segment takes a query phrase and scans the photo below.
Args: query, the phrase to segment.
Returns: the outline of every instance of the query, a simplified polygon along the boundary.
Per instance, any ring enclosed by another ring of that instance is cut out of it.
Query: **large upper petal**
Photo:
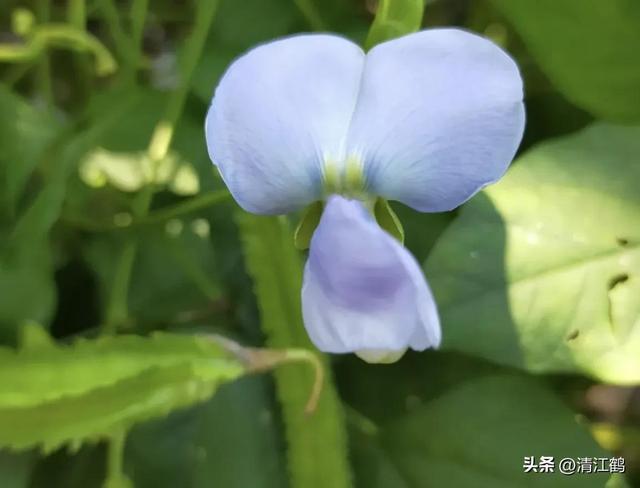
[[[376,46],[367,54],[359,97],[348,140],[348,152],[356,154],[363,161],[369,192],[400,201],[420,211],[445,211],[457,207],[484,186],[500,178],[513,158],[522,136],[524,125],[524,115],[522,81],[516,64],[509,56],[491,41],[470,33],[455,29],[432,29],[405,36]]]
[[[332,195],[328,201],[320,222],[312,238],[309,257],[305,268],[302,296],[304,323],[312,341],[322,351],[337,353],[360,351],[400,351],[410,347],[417,350],[438,346],[440,339],[440,325],[434,300],[415,258],[399,242],[382,230],[359,201]]]
[[[365,54],[358,46],[343,38],[329,35],[298,35],[259,46],[236,60],[225,73],[217,88],[206,119],[206,137],[209,153],[234,197],[245,210],[256,213],[269,214],[286,213],[320,198],[322,190],[322,163],[324,159],[339,159],[357,97]]]

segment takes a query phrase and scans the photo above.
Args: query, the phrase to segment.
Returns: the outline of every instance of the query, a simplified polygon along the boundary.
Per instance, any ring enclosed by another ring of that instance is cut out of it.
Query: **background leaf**
[[[0,486],[4,486],[14,488],[26,488],[28,485],[30,472],[34,459],[33,453],[12,454],[5,452],[0,452]]]
[[[193,488],[217,486],[228,488],[283,488],[287,485],[285,468],[281,454],[285,443],[280,437],[279,426],[272,409],[268,377],[251,376],[223,386],[214,397],[189,411],[177,412],[167,418],[141,425],[131,433],[126,454],[126,463],[138,488],[189,486]]]
[[[600,117],[614,121],[640,121],[640,99],[637,94],[640,83],[640,65],[637,61],[637,54],[640,47],[640,4],[634,0],[610,0],[606,1],[590,0],[541,0],[534,2],[523,0],[492,0],[496,6],[514,26],[525,42],[532,55],[559,90],[572,102]]]
[[[537,146],[521,157],[503,180],[469,203],[436,245],[425,266],[425,272],[434,289],[443,321],[445,347],[538,372],[582,372],[607,382],[631,384],[640,382],[640,331],[636,292],[640,274],[640,197],[636,183],[640,178],[640,128],[596,124],[580,133]]]
[[[217,307],[224,305],[215,301],[223,299],[221,286],[218,280],[218,265],[208,231],[209,221],[201,218],[193,219],[188,217],[170,220],[165,225],[151,226],[137,230],[140,255],[133,268],[129,293],[129,307],[140,325],[147,327],[163,323],[188,322],[209,317],[217,312]],[[102,299],[106,301],[113,284],[114,267],[117,260],[119,247],[125,235],[115,239],[95,239],[91,244],[86,246],[85,257],[100,278],[100,288]]]
[[[552,487],[600,487],[608,479],[608,473],[568,476],[558,473],[524,473],[523,464],[524,456],[553,456],[557,464],[563,457],[606,457],[607,453],[592,440],[584,427],[577,424],[572,414],[563,404],[536,381],[517,375],[496,375],[464,383],[436,399],[411,411],[407,416],[384,427],[380,437],[380,441],[390,460],[410,487],[453,486],[462,488],[531,486]],[[368,486],[383,488],[384,484]],[[474,406],[469,413],[469,404]]]
[[[0,212],[6,211],[8,217],[14,217],[19,198],[29,177],[41,159],[44,149],[50,144],[60,132],[62,124],[49,113],[44,110],[40,110],[0,84],[0,112],[4,115],[0,121],[0,177],[1,199]]]

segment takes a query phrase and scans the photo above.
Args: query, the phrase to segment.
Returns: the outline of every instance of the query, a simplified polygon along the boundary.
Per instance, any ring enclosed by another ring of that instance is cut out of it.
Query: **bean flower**
[[[458,29],[433,29],[415,33],[377,45],[367,53],[347,39],[328,34],[296,35],[256,47],[233,62],[218,84],[206,119],[205,130],[209,154],[239,206],[255,214],[285,214],[323,200],[325,208],[311,240],[301,293],[304,324],[313,343],[322,351],[333,353],[354,352],[370,362],[390,362],[400,357],[408,348],[419,351],[440,345],[441,331],[436,304],[418,263],[402,244],[379,226],[370,210],[376,198],[396,200],[421,212],[441,212],[456,208],[482,188],[500,178],[512,160],[522,137],[525,119],[521,76],[514,61],[500,48],[485,38]]]

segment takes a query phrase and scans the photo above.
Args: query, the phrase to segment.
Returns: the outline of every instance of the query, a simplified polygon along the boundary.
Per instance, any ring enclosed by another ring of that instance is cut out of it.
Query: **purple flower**
[[[382,361],[398,358],[406,348],[421,350],[440,344],[440,328],[435,302],[416,261],[403,246],[378,226],[369,209],[376,196],[397,200],[425,213],[451,210],[503,175],[517,150],[524,128],[522,83],[516,64],[504,51],[486,39],[457,29],[434,29],[416,33],[378,45],[366,54],[352,42],[333,35],[300,35],[261,45],[234,61],[217,87],[205,124],[209,154],[238,203],[249,212],[264,214],[288,213],[320,199],[327,200],[323,216],[312,239],[302,292],[304,323],[313,342],[321,350],[334,353],[357,352],[367,360]]]

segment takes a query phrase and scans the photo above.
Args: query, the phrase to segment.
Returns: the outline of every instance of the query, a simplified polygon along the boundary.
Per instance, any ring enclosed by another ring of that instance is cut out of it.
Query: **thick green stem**
[[[69,23],[78,29],[83,30],[86,28],[86,9],[85,0],[69,0],[67,8],[67,16]]]
[[[277,391],[282,407],[282,411],[288,448],[287,454],[291,488],[348,488],[352,487],[344,420],[344,413],[331,374],[327,358],[312,358],[311,353],[298,351],[288,355],[287,360],[322,361],[322,370],[327,372],[321,394],[312,395],[312,403],[308,401],[307,391],[300,386],[309,383],[309,372],[295,368],[281,367],[275,373]],[[260,312],[262,327],[268,346],[275,349],[290,348],[308,349],[312,347],[304,330],[300,302],[303,268],[301,256],[293,247],[293,236],[288,222],[284,218],[255,216],[238,212],[239,230],[245,256],[246,267],[254,282],[254,288]],[[312,419],[305,416],[302,410],[308,410],[315,402],[317,407]]]
[[[122,488],[132,486],[131,483],[124,473],[123,466],[124,452],[126,437],[126,432],[120,431],[113,434],[112,435],[108,442],[107,449],[107,477],[103,488]]]

